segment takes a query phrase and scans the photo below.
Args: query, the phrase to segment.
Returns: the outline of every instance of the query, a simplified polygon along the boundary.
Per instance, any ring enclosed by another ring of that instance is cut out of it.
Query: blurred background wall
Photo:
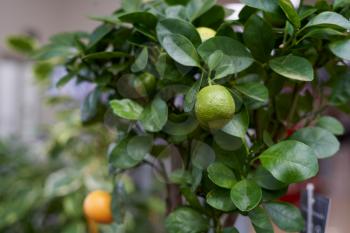
[[[110,13],[120,5],[120,0],[36,0],[1,0],[0,3],[0,54],[4,52],[5,48],[3,42],[6,36],[10,34],[16,34],[26,32],[35,33],[40,39],[45,40],[52,34],[57,32],[77,30],[91,30],[97,23],[91,20],[87,20],[87,16],[96,15],[104,15]]]

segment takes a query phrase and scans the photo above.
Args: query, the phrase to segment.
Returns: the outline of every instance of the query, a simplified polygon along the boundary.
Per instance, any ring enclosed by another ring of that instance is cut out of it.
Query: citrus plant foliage
[[[143,3],[138,0],[124,0],[121,8],[108,16],[96,16],[91,18],[101,23],[92,33],[78,32],[58,34],[52,37],[49,44],[37,49],[19,40],[21,50],[32,49],[31,56],[39,62],[36,69],[47,71],[47,64],[62,64],[68,73],[56,84],[61,86],[72,80],[93,83],[96,88],[86,97],[81,109],[81,119],[84,124],[102,123],[113,114],[117,136],[108,151],[109,170],[112,176],[144,165],[151,165],[165,183],[167,194],[163,201],[167,204],[167,217],[164,225],[169,233],[238,232],[232,225],[231,217],[241,214],[249,216],[257,233],[273,232],[272,221],[284,231],[293,232],[302,230],[304,225],[300,212],[296,207],[276,200],[287,192],[288,185],[306,180],[318,174],[318,160],[328,158],[338,151],[339,143],[335,135],[343,134],[344,129],[336,119],[327,115],[327,109],[332,106],[349,113],[350,89],[350,71],[346,61],[350,58],[350,5],[348,1],[336,0],[331,4],[321,0],[314,5],[301,5],[296,9],[289,0],[256,1],[242,0],[245,5],[237,20],[225,19],[231,12],[212,0],[156,0]],[[114,221],[122,225],[127,211],[116,190],[113,194]]]

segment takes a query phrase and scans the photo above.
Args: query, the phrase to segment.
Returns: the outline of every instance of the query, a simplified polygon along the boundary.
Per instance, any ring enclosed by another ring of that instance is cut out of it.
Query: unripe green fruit
[[[218,85],[212,85],[201,89],[197,95],[195,107],[195,112],[197,119],[201,125],[207,128],[214,129],[219,129],[226,125],[232,118],[234,114],[235,110],[235,105],[234,100],[231,94],[224,86]]]
[[[140,75],[136,77],[134,81],[134,85],[135,89],[139,95],[143,97],[151,95],[154,91],[156,87],[156,80],[155,76],[147,72],[145,72]]]

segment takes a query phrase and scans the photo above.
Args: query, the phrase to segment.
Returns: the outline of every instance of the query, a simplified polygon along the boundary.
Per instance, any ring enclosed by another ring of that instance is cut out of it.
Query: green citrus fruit
[[[216,31],[210,28],[204,27],[198,27],[197,30],[201,38],[202,42],[203,42],[215,36],[216,35]]]
[[[197,119],[201,125],[208,128],[217,129],[221,128],[229,122],[232,118],[234,114],[235,110],[235,105],[234,100],[232,96],[228,90],[224,86],[218,85],[212,85],[201,89],[197,95],[195,107],[195,112]]]
[[[153,93],[156,87],[156,80],[155,76],[147,72],[145,72],[140,75],[136,77],[134,81],[134,85],[135,89],[140,96],[144,97],[149,95]]]

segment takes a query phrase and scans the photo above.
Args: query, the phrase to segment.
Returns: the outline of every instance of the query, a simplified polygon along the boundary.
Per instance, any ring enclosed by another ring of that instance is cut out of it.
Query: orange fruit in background
[[[111,223],[113,220],[113,218],[111,206],[112,197],[111,197],[110,193],[103,191],[99,190],[95,190],[97,191],[90,192],[86,197],[84,201],[83,207],[85,215],[90,219],[93,220],[98,223]]]

